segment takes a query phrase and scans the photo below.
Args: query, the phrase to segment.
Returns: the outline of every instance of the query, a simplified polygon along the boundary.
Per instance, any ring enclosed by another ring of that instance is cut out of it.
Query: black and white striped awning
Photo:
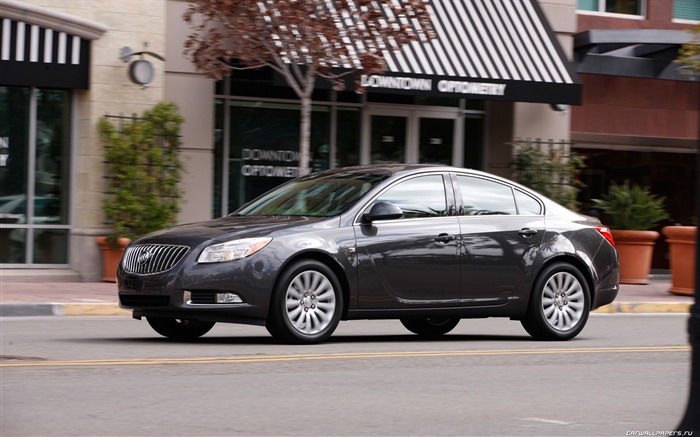
[[[40,26],[8,18],[0,18],[0,85],[87,89],[89,85],[90,41],[82,37]]]
[[[368,92],[377,92],[456,97],[564,104],[581,104],[581,86],[572,64],[566,57],[536,0],[432,0],[429,6],[436,38],[425,41],[415,41],[401,48],[383,52],[388,68],[382,75],[361,78]]]

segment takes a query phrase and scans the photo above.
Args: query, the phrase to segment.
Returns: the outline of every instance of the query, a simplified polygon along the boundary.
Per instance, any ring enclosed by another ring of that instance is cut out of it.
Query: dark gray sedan
[[[482,172],[442,166],[396,164],[334,169],[295,179],[268,192],[228,216],[209,221],[174,227],[141,237],[127,247],[117,273],[120,305],[133,311],[134,318],[145,318],[154,330],[168,338],[191,339],[206,334],[217,321],[264,325],[273,336],[284,342],[309,343],[327,340],[342,319],[399,319],[408,330],[421,336],[438,336],[451,331],[462,318],[505,317],[520,321],[530,335],[541,340],[569,340],[582,330],[592,309],[611,303],[618,293],[619,262],[609,230],[596,219],[579,215],[511,181]]]

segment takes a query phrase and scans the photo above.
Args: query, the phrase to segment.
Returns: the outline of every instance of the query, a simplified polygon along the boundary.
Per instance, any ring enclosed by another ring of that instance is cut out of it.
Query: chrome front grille
[[[125,271],[129,273],[140,274],[152,274],[161,273],[169,270],[175,266],[183,257],[190,248],[186,246],[155,244],[142,244],[128,247],[125,252],[122,261],[122,266]]]

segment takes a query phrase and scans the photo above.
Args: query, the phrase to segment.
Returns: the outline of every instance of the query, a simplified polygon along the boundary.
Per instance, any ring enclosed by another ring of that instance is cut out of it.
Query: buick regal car
[[[532,338],[544,340],[569,340],[584,328],[591,310],[612,302],[618,293],[619,263],[611,232],[596,219],[577,214],[514,182],[483,172],[442,166],[394,164],[334,169],[300,177],[271,190],[227,216],[208,221],[169,228],[136,239],[126,249],[117,272],[120,306],[132,310],[134,319],[145,319],[158,334],[175,339],[192,339],[204,335],[218,322],[264,325],[271,335],[283,342],[312,343],[327,340],[342,319],[398,319],[410,332],[427,337],[448,334],[462,318],[505,317],[519,321]]]

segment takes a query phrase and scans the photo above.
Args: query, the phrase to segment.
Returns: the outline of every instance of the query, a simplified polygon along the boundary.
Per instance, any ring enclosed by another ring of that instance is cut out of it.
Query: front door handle
[[[451,241],[455,240],[456,237],[454,235],[450,235],[446,233],[442,233],[435,237],[435,241],[438,242],[443,243],[447,243]]]
[[[522,228],[518,233],[522,236],[526,238],[529,238],[537,234],[537,232],[539,231],[528,228]]]

